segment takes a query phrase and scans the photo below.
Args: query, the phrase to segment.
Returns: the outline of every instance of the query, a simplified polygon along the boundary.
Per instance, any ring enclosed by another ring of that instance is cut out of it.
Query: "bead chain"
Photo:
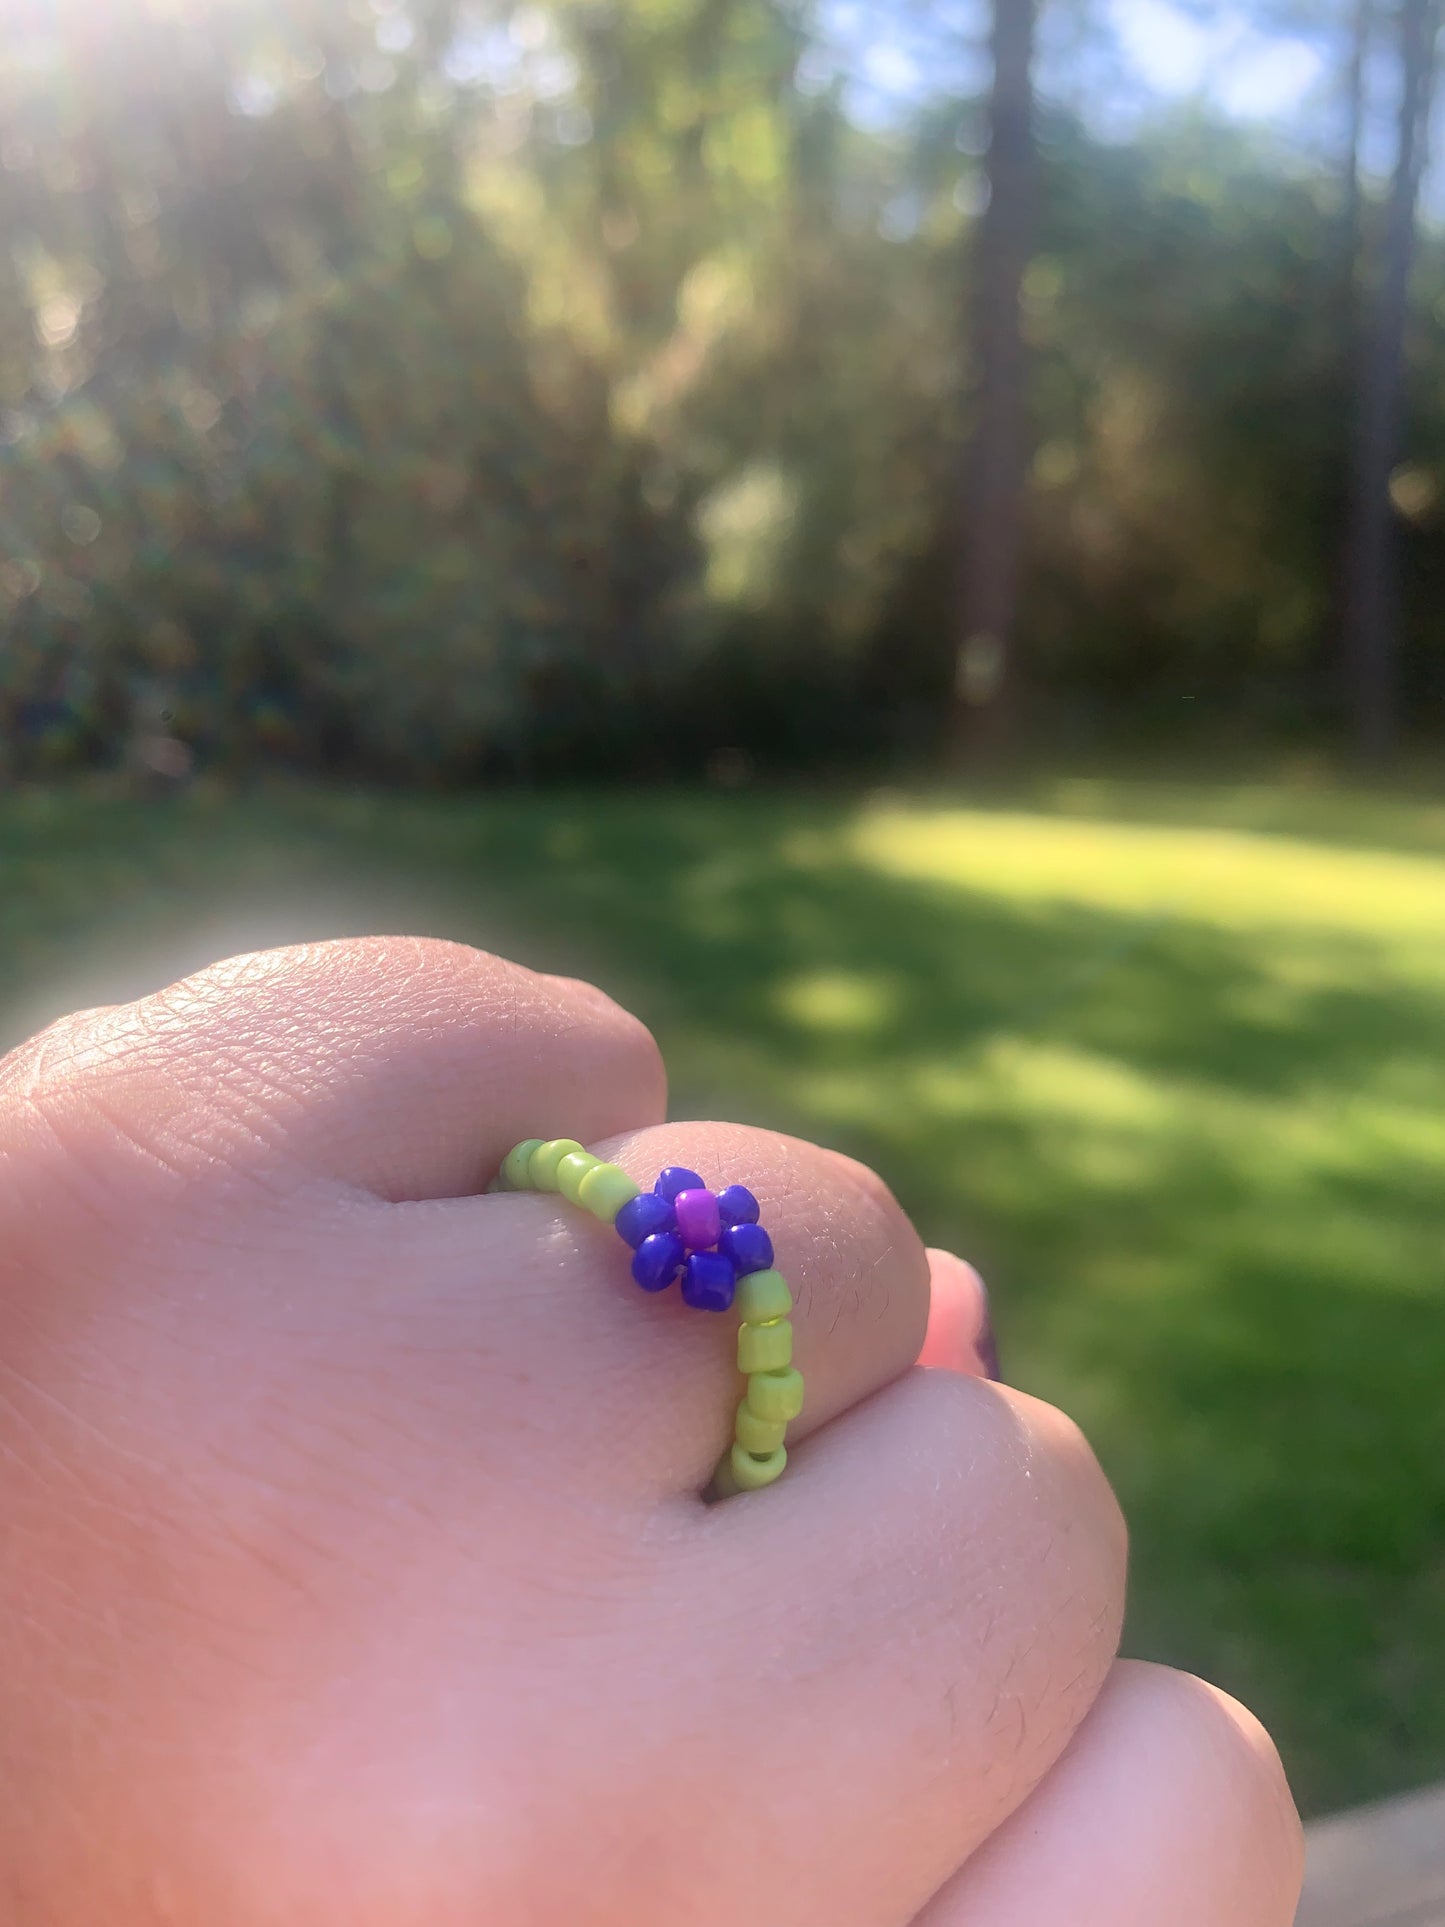
[[[785,1429],[803,1408],[804,1380],[792,1363],[791,1293],[784,1278],[772,1265],[772,1245],[759,1224],[757,1202],[743,1186],[731,1186],[716,1197],[690,1171],[666,1170],[650,1195],[619,1167],[596,1158],[574,1140],[526,1140],[512,1148],[489,1190],[555,1192],[616,1229],[633,1250],[632,1273],[644,1290],[661,1291],[682,1271],[684,1296],[694,1305],[720,1311],[735,1303],[743,1318],[738,1331],[737,1364],[748,1385],[736,1412],[733,1443],[716,1470],[711,1490],[720,1497],[757,1489],[776,1481],[786,1467]]]

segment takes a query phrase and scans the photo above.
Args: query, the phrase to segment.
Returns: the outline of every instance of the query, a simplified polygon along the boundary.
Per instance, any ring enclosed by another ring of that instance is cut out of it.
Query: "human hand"
[[[8,1927],[696,1927],[1287,1927],[1299,1882],[1298,1824],[1271,1745],[1247,1713],[1197,1681],[1117,1661],[1125,1534],[1087,1444],[1060,1413],[976,1375],[977,1298],[959,1261],[928,1254],[880,1181],[832,1152],[736,1125],[664,1123],[664,1073],[650,1037],[598,992],[449,945],[379,939],[238,958],[138,1004],[66,1019],[0,1066],[0,1885]],[[701,1503],[736,1397],[733,1326],[636,1293],[611,1232],[555,1197],[476,1195],[517,1138],[574,1135],[647,1181],[670,1162],[757,1190],[789,1281],[808,1402],[779,1485],[718,1506]],[[961,1369],[918,1370],[933,1275],[940,1311],[930,1351]]]

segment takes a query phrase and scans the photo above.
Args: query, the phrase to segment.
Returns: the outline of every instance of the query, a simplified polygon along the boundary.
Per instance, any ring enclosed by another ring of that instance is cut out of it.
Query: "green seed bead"
[[[793,1348],[792,1326],[785,1318],[763,1324],[743,1323],[738,1332],[737,1360],[739,1371],[745,1375],[776,1372],[791,1365]]]
[[[756,1457],[735,1444],[729,1455],[728,1464],[733,1479],[741,1490],[755,1490],[769,1485],[782,1475],[787,1461],[786,1448],[780,1445],[765,1457]]]
[[[724,1499],[736,1496],[740,1489],[731,1469],[731,1447],[718,1464],[711,1482],[708,1496],[715,1499]]]
[[[569,1202],[578,1203],[580,1182],[601,1162],[592,1154],[583,1151],[570,1153],[558,1162],[556,1170],[557,1185],[560,1192]]]
[[[734,1307],[745,1323],[755,1324],[769,1322],[788,1316],[793,1308],[793,1299],[783,1276],[774,1268],[745,1275],[738,1280]]]
[[[574,1153],[582,1152],[584,1147],[575,1140],[562,1139],[543,1142],[532,1152],[529,1164],[529,1183],[532,1188],[544,1191],[558,1190],[557,1168],[562,1159]]]
[[[578,1186],[576,1201],[585,1209],[605,1223],[612,1224],[622,1206],[640,1193],[640,1186],[617,1165],[596,1162]]]
[[[543,1140],[531,1139],[517,1144],[503,1162],[500,1175],[506,1188],[521,1190],[530,1188],[531,1182],[529,1168],[532,1154],[541,1147]]]
[[[803,1376],[797,1369],[791,1367],[784,1370],[758,1373],[749,1377],[746,1404],[758,1418],[786,1421],[796,1418],[802,1410],[804,1391]]]
[[[744,1400],[738,1407],[735,1429],[736,1442],[745,1452],[764,1457],[783,1444],[786,1430],[786,1422],[779,1420],[765,1420],[758,1417]]]

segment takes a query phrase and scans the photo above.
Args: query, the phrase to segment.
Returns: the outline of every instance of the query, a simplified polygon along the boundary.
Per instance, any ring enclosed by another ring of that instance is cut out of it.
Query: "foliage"
[[[815,23],[795,0],[553,0],[548,6],[273,0],[26,0],[0,54],[0,751],[20,773],[123,758],[152,771],[275,763],[440,781],[585,769],[660,773],[733,744],[781,764],[928,753],[950,688],[967,265],[977,186],[973,102],[919,103],[911,120],[867,132],[818,76]],[[1046,734],[1320,734],[1332,721],[1330,587],[1345,443],[1333,182],[1257,139],[1187,116],[1110,146],[1058,111],[1044,123],[1045,220],[1028,287],[1038,447],[1024,650],[1036,726]],[[1436,616],[1445,582],[1445,248],[1427,235],[1418,278],[1410,449],[1393,491],[1408,550],[1409,690],[1417,730],[1438,729],[1445,706],[1445,653]]]

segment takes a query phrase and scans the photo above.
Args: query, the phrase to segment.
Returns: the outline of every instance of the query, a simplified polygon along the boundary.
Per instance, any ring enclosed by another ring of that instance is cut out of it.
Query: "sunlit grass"
[[[1023,901],[1084,903],[1146,914],[1197,916],[1230,928],[1293,927],[1445,934],[1445,900],[1437,860],[1379,851],[1315,848],[1299,839],[1209,828],[1152,827],[1114,822],[1063,822],[1049,816],[892,807],[864,809],[854,820],[844,842],[855,859],[883,874],[985,890]]]
[[[1063,784],[1032,809],[970,810],[897,800],[595,796],[426,801],[332,794],[146,806],[61,797],[16,798],[0,812],[0,979],[16,1030],[76,1001],[128,994],[227,948],[347,930],[406,926],[450,934],[598,979],[649,1019],[670,1058],[676,1113],[741,1115],[836,1142],[881,1168],[930,1238],[976,1255],[993,1282],[1009,1375],[1079,1414],[1130,1509],[1136,1550],[1130,1648],[1205,1671],[1254,1704],[1277,1729],[1305,1801],[1315,1808],[1445,1773],[1445,1151],[1445,812],[1438,804],[1291,790],[1172,790]]]

